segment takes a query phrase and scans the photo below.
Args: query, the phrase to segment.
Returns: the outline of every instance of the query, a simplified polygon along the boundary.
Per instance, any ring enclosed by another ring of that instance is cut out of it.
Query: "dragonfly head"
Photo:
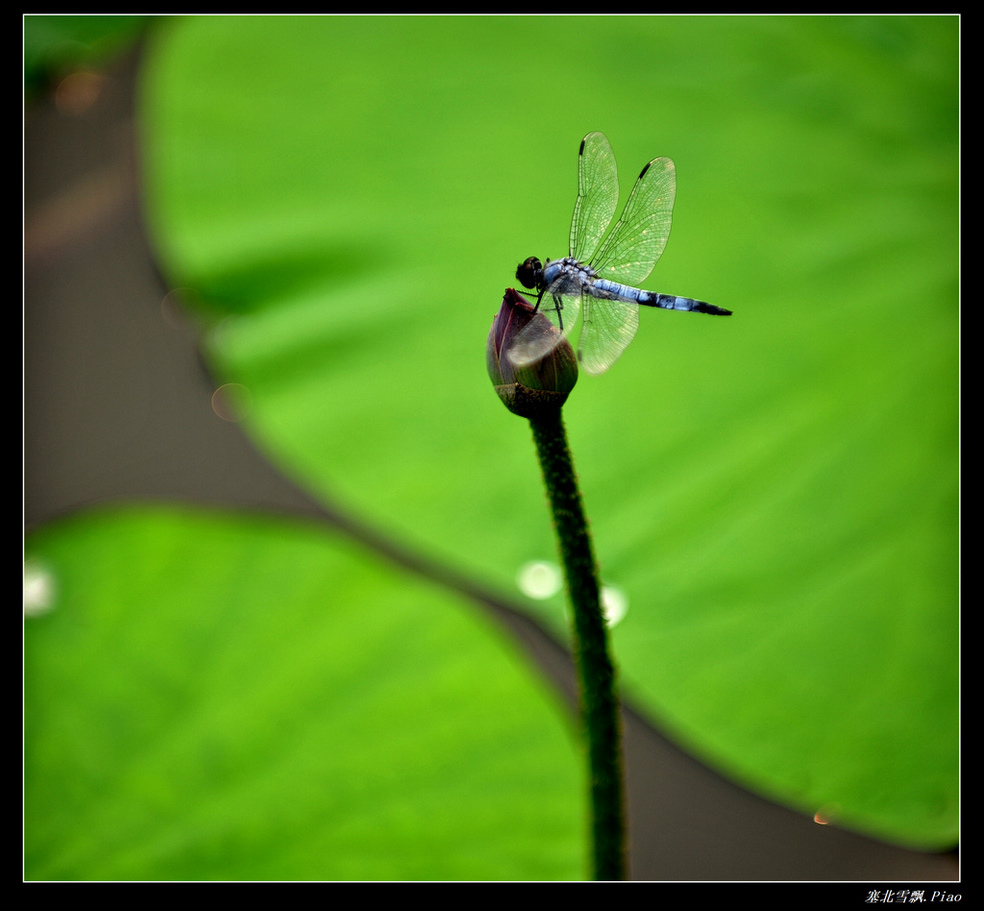
[[[524,287],[531,289],[540,287],[543,281],[543,267],[541,261],[535,257],[529,257],[523,263],[518,266],[516,273],[517,280],[521,282]]]

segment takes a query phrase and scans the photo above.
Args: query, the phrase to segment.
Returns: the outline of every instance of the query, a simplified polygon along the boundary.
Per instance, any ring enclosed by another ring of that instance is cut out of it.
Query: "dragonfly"
[[[543,262],[531,256],[517,267],[516,279],[537,293],[535,309],[544,314],[550,321],[534,320],[516,337],[508,356],[519,367],[542,358],[574,330],[580,313],[581,327],[578,342],[578,359],[589,374],[602,374],[616,362],[635,335],[639,324],[639,305],[717,315],[731,315],[731,311],[699,300],[648,291],[635,287],[649,276],[665,247],[670,231],[676,186],[675,165],[669,157],[657,157],[645,165],[635,183],[617,223],[608,231],[616,210],[619,194],[616,160],[608,139],[602,132],[590,132],[581,141],[578,160],[578,193],[573,213],[567,258]]]

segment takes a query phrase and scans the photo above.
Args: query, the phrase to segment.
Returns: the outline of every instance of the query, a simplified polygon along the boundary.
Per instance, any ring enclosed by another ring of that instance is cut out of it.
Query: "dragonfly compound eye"
[[[521,282],[524,287],[533,289],[537,284],[537,276],[542,270],[542,263],[537,257],[529,257],[523,263],[518,266],[516,273],[517,280]]]

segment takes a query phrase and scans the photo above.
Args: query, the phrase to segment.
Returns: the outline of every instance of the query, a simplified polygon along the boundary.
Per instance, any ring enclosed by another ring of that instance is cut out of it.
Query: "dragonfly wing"
[[[576,323],[581,306],[581,297],[575,294],[553,294],[548,290],[543,294],[536,316],[518,334],[510,346],[508,352],[509,359],[515,366],[522,367],[543,358],[570,334]]]
[[[611,222],[617,207],[619,191],[615,156],[607,139],[602,132],[593,132],[586,135],[582,141],[579,153],[578,176],[578,193],[571,225],[569,252],[577,261],[587,263],[594,254]]]
[[[597,375],[605,372],[616,362],[635,335],[639,322],[638,304],[633,301],[601,300],[585,295],[583,301],[583,319],[578,351],[578,359],[589,374]]]
[[[644,168],[634,186],[619,220],[590,265],[602,276],[629,285],[637,285],[648,277],[664,249],[670,232],[676,185],[675,167],[671,158],[655,158]]]

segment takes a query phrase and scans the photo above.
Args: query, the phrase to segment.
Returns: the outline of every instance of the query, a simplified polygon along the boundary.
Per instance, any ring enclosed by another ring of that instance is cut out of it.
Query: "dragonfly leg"
[[[562,299],[557,295],[553,295],[557,317],[558,329],[563,333],[563,318],[562,314],[563,306]]]

